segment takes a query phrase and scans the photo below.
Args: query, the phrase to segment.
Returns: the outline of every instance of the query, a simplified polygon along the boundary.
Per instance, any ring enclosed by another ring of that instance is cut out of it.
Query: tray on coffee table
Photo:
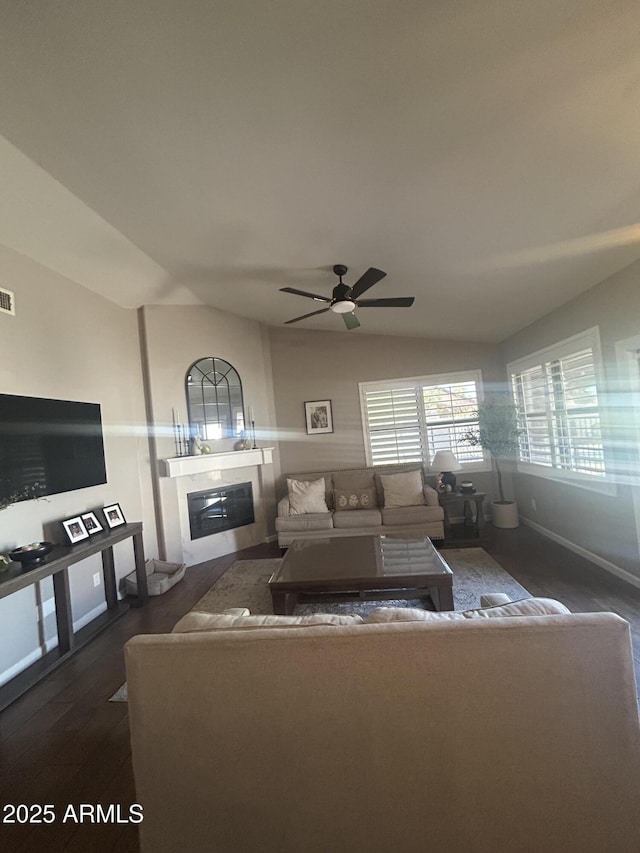
[[[269,580],[274,614],[292,614],[298,601],[303,598],[330,601],[353,598],[369,600],[430,597],[437,610],[453,610],[452,571],[427,537],[388,534],[384,535],[333,538],[299,541],[294,541],[286,553],[279,567]]]

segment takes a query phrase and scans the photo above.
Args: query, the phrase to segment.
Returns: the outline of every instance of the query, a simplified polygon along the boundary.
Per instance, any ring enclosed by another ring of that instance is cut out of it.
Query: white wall
[[[152,424],[158,460],[175,456],[172,422],[172,409],[178,409],[181,421],[187,423],[185,376],[192,363],[204,357],[215,356],[226,360],[236,368],[242,381],[245,406],[252,405],[256,427],[256,441],[258,445],[274,445],[274,430],[273,389],[270,352],[265,328],[259,323],[208,307],[145,306],[141,313],[144,333],[150,420]],[[275,515],[274,476],[278,464],[276,452],[274,465],[262,468],[262,493],[258,497],[262,512],[249,534],[230,531],[199,540],[197,552],[202,560],[261,542],[272,532]],[[155,470],[158,475],[156,485],[161,526],[161,549],[168,560],[182,560],[187,550],[176,509],[176,483],[162,475],[161,465],[156,465]],[[197,491],[207,487],[206,476],[200,475],[188,491]],[[232,441],[209,442],[213,451],[231,449]],[[208,539],[212,540],[210,550],[204,551]],[[244,481],[251,479],[248,473],[240,478]],[[210,482],[223,485],[212,477]]]
[[[44,501],[22,502],[0,512],[0,553],[6,553],[15,546],[46,538],[65,542],[60,520],[118,501],[128,521],[143,520],[146,555],[157,556],[136,311],[121,308],[15,252],[0,246],[0,285],[15,292],[16,318],[0,314],[0,393],[101,403],[108,483],[51,497]],[[50,648],[55,636],[51,579],[0,600],[0,683]],[[73,617],[78,625],[104,609],[104,588],[94,588],[92,574],[102,568],[98,555],[76,565],[70,570]],[[118,578],[134,569],[130,540],[114,548]]]

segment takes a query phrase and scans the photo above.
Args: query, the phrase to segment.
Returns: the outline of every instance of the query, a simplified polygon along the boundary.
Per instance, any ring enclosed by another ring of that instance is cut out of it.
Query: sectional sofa
[[[136,800],[145,808],[140,830],[142,853],[386,853],[540,851],[547,853],[636,853],[640,848],[640,734],[629,624],[611,613],[574,614],[531,601],[522,610],[508,605],[467,618],[464,614],[411,612],[394,608],[373,611],[365,625],[357,616],[254,617],[244,614],[188,614],[173,634],[137,636],[125,646]]]
[[[418,532],[436,540],[444,539],[444,512],[439,503],[437,492],[427,482],[427,476],[423,468],[417,463],[410,464],[318,472],[289,473],[282,479],[276,524],[279,545],[282,549],[289,547],[294,540],[346,536],[379,534],[393,532]],[[289,482],[314,482],[324,478],[326,508],[319,512],[292,512]],[[384,482],[386,476],[418,472],[421,479],[421,489],[414,505],[391,506],[385,496]],[[366,506],[362,506],[362,496],[366,496]]]

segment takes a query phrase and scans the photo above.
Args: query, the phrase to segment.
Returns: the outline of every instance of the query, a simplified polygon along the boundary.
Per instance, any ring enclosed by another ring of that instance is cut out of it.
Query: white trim
[[[4,685],[17,675],[21,673],[45,654],[40,646],[37,648],[0,674],[0,686]]]
[[[482,371],[479,368],[438,374],[430,374],[386,380],[379,380],[359,382],[360,390],[365,386],[369,390],[378,388],[382,390],[393,388],[413,387],[418,384],[441,384],[466,381],[476,381],[478,388],[478,397],[479,401],[483,401]],[[467,376],[466,380],[460,379],[461,374]]]
[[[277,538],[277,534],[273,534],[271,535],[267,535],[264,540],[265,543],[270,543],[277,542],[278,536]]]
[[[73,625],[73,631],[76,633],[108,609],[106,602],[102,602],[102,603],[93,608],[77,620],[74,620]]]
[[[640,577],[632,574],[624,569],[604,558],[572,542],[525,517],[520,517],[524,524],[530,527],[546,537],[554,541],[586,559],[635,587],[640,589]]]
[[[242,467],[252,467],[272,464],[274,447],[262,447],[241,451],[235,451],[169,458],[163,460],[164,476],[172,478],[195,475],[215,471],[234,469]]]
[[[636,435],[640,438],[640,375],[638,371],[639,360],[637,354],[640,349],[640,334],[617,342],[615,345],[617,364],[620,377],[619,387],[615,390],[624,395],[623,411],[629,410]],[[630,440],[629,449],[633,455],[634,468],[631,472],[627,471],[627,475],[631,488],[638,553],[640,553],[640,484],[638,480],[638,474],[640,470],[640,453],[636,442]]]
[[[42,601],[38,606],[39,617],[38,617],[39,621],[43,621],[50,615],[56,612],[55,603],[55,598],[51,597]]]
[[[532,463],[517,461],[517,473],[553,480],[569,486],[580,488],[613,497],[617,496],[617,484],[610,479],[600,478],[594,475],[590,475],[579,472],[570,472],[565,469],[560,469],[549,466],[537,465]]]
[[[592,347],[601,364],[602,360],[599,333],[599,326],[596,325],[568,338],[507,363],[507,369],[510,375],[513,367],[515,373],[536,366],[542,361],[557,359],[573,353],[588,346]]]
[[[58,637],[54,636],[46,640],[38,647],[0,674],[0,686],[5,684],[28,668],[32,664],[39,660],[46,654],[58,646]],[[74,633],[78,631],[108,609],[106,602],[102,602],[79,619],[73,622],[73,629]],[[55,611],[54,598],[44,600],[37,608],[39,615],[38,622],[42,620]]]

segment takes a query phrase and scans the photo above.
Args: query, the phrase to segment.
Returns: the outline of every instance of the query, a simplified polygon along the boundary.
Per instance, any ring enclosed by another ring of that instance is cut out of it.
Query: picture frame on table
[[[88,512],[81,515],[81,518],[89,535],[91,536],[104,531],[104,529],[94,512]]]
[[[105,506],[102,511],[107,525],[111,530],[122,525],[126,524],[126,520],[119,504],[115,503],[108,506]]]
[[[322,434],[333,433],[334,429],[333,426],[332,405],[331,400],[320,400],[316,401],[308,401],[304,402],[305,412],[306,428],[307,434]]]
[[[77,516],[61,521],[70,545],[76,544],[78,542],[88,539],[89,535],[81,516]]]

